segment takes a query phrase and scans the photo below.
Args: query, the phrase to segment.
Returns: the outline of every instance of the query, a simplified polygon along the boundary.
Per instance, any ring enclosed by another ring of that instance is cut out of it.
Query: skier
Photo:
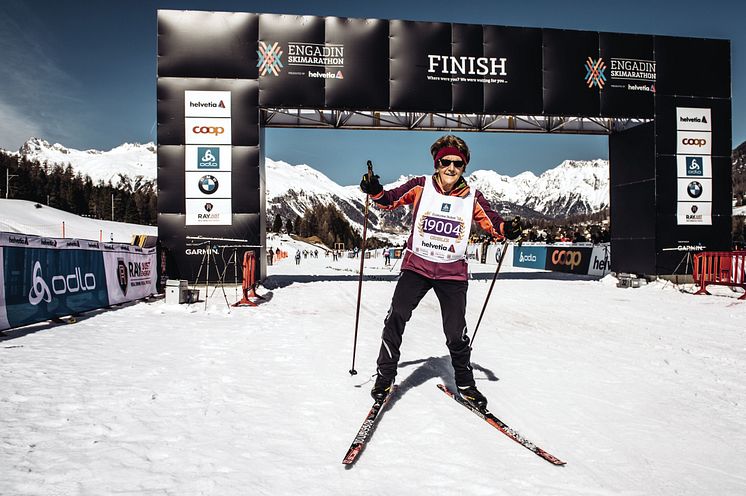
[[[486,409],[487,400],[476,387],[470,360],[471,352],[465,317],[466,308],[467,276],[466,250],[472,221],[476,222],[494,238],[518,239],[522,230],[520,216],[507,223],[493,210],[480,192],[470,188],[462,176],[470,157],[468,146],[460,137],[447,135],[438,139],[431,147],[430,152],[434,161],[435,173],[431,176],[417,177],[392,190],[384,190],[377,175],[364,175],[359,187],[382,209],[391,210],[403,205],[412,204],[413,227],[406,245],[400,275],[384,325],[377,366],[377,377],[370,395],[377,401],[382,401],[388,394],[395,379],[404,329],[413,311],[428,291],[433,288],[440,303],[443,327],[455,374],[455,382],[462,397],[480,409]]]

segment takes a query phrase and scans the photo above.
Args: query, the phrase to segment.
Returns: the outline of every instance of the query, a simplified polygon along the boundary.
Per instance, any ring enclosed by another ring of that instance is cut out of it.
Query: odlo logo
[[[36,261],[34,265],[32,277],[32,285],[28,297],[29,303],[33,305],[39,305],[42,300],[48,303],[52,301],[52,292],[59,297],[67,293],[76,293],[82,291],[89,291],[96,289],[96,282],[95,275],[91,273],[87,273],[82,276],[80,267],[75,267],[73,274],[65,275],[56,275],[51,278],[51,293],[49,286],[43,276],[40,262]]]
[[[536,262],[537,260],[536,256],[533,254],[526,254],[522,253],[521,252],[519,261],[522,262]]]

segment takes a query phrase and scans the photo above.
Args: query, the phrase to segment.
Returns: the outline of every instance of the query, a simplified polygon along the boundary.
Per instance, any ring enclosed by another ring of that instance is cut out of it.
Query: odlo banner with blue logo
[[[0,289],[0,329],[13,328],[62,316],[75,314],[147,296],[154,293],[155,287],[155,251],[127,245],[72,239],[57,239],[4,233],[0,233],[0,275],[3,283]]]

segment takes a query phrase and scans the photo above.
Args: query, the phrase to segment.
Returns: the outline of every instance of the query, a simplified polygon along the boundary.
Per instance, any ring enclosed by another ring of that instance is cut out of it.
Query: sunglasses
[[[440,168],[447,168],[451,165],[452,165],[456,168],[460,169],[464,167],[465,165],[464,161],[460,160],[451,160],[443,158],[439,159],[438,164]]]

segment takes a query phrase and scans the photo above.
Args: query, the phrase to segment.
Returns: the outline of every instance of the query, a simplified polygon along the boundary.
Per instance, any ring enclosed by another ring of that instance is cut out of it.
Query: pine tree
[[[282,219],[278,213],[275,217],[272,227],[272,232],[277,233],[278,233],[282,230],[282,226],[283,224]]]

